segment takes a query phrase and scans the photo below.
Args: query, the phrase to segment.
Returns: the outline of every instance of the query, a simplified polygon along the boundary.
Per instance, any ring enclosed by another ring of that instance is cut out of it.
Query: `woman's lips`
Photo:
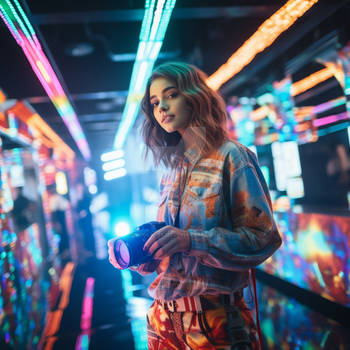
[[[165,115],[164,117],[163,115],[162,122],[164,124],[168,123],[175,117],[172,115]]]

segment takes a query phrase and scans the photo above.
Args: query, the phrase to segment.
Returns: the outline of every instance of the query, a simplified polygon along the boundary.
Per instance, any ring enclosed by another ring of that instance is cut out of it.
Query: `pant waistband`
[[[231,306],[238,302],[243,296],[243,292],[244,291],[240,290],[230,295],[226,294],[216,295],[205,295],[186,297],[181,298],[169,301],[167,301],[156,299],[156,302],[161,305],[167,310],[171,312],[199,312],[207,310],[215,309],[219,307],[226,306]]]

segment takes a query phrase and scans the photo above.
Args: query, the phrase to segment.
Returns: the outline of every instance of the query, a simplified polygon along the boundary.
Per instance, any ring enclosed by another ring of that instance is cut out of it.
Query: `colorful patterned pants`
[[[239,300],[236,300],[234,305],[228,306],[218,305],[217,308],[208,310],[201,312],[171,312],[165,308],[156,300],[152,305],[147,314],[148,338],[148,346],[149,350],[212,350],[259,350],[256,327],[250,311],[247,307],[243,298]]]

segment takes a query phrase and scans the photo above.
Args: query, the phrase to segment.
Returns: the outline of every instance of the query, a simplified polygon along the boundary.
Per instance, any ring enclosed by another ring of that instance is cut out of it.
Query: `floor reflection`
[[[119,271],[113,268],[107,260],[98,260],[88,266],[77,266],[73,269],[67,270],[66,279],[66,285],[71,288],[67,299],[67,291],[61,291],[56,305],[60,305],[59,300],[65,299],[65,309],[51,309],[52,316],[59,311],[63,312],[59,318],[47,317],[46,329],[51,330],[41,342],[43,350],[53,349],[76,350],[114,349],[147,350],[147,336],[146,313],[152,302],[147,296],[146,287],[149,283],[149,277],[144,278],[127,270]],[[261,324],[264,341],[264,350],[284,350],[293,349],[321,350],[350,349],[349,330],[294,300],[285,296],[268,286],[258,282],[258,295]],[[69,273],[73,271],[72,281],[68,281]]]

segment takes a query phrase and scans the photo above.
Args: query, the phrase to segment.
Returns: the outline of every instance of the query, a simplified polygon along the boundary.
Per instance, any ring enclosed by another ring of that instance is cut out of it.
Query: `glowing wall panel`
[[[275,213],[275,217],[278,224],[283,241],[281,248],[270,258],[262,265],[262,269],[269,273],[286,280],[298,286],[319,294],[324,297],[338,303],[350,306],[350,287],[349,283],[350,273],[350,217],[345,217],[317,214],[285,212],[286,213]]]

